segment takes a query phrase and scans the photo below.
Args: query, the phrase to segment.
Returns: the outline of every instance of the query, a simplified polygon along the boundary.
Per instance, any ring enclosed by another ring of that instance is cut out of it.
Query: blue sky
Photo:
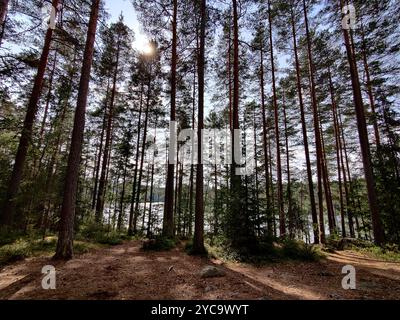
[[[125,23],[134,31],[135,35],[135,40],[133,44],[134,48],[139,50],[143,50],[148,42],[148,40],[142,29],[135,10],[132,4],[131,0],[105,0],[106,8],[111,16],[111,22],[117,21],[120,14],[123,13]]]

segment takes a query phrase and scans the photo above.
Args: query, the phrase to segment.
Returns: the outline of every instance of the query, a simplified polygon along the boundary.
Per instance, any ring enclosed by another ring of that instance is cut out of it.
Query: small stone
[[[214,290],[215,289],[211,286],[207,286],[205,289],[205,292],[209,292]]]
[[[222,277],[226,275],[225,271],[223,271],[223,270],[213,266],[206,266],[205,269],[204,267],[200,273],[201,277],[204,278]]]

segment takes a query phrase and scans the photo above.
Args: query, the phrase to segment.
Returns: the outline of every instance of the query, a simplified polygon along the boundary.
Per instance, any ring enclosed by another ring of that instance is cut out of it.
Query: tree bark
[[[150,103],[151,93],[151,75],[149,79],[147,91],[146,108],[145,113],[145,117],[143,133],[142,141],[141,158],[140,163],[137,189],[136,196],[134,213],[133,220],[132,225],[133,223],[133,234],[137,233],[137,221],[139,214],[139,206],[141,189],[141,185],[143,173],[143,167],[145,154],[147,135],[147,130],[149,118]]]
[[[292,31],[294,51],[295,55],[296,75],[297,87],[300,109],[303,139],[305,154],[307,171],[308,183],[311,211],[313,226],[314,243],[320,243],[320,235],[316,205],[314,189],[314,185],[312,175],[311,164],[307,131],[305,115],[305,111],[302,90],[301,79],[300,64],[298,55],[297,40],[295,21],[295,17],[292,4],[291,9],[291,15]]]
[[[96,207],[97,199],[97,195],[99,179],[101,164],[101,160],[103,153],[103,149],[104,137],[106,129],[107,117],[108,99],[110,86],[108,81],[105,101],[104,108],[104,113],[103,117],[101,134],[100,139],[99,152],[98,154],[95,172],[95,177],[93,194],[92,201],[92,209],[93,211]]]
[[[268,9],[269,31],[270,48],[272,76],[273,101],[274,109],[275,132],[276,146],[276,162],[277,168],[278,200],[279,220],[279,224],[280,236],[283,237],[286,235],[286,222],[284,209],[283,194],[282,172],[281,155],[280,137],[279,122],[279,114],[277,98],[276,85],[275,69],[274,54],[273,37],[272,32],[272,14],[271,9],[270,0],[268,0]]]
[[[172,162],[174,162],[169,157],[168,162],[167,177],[165,191],[164,216],[163,223],[163,235],[169,238],[174,238],[174,215],[173,211],[174,195],[174,176],[175,166]],[[176,94],[177,88],[176,89],[177,56],[177,20],[178,2],[177,0],[173,0],[173,7],[172,30],[172,45],[171,68],[171,100],[170,121],[175,123],[176,117]],[[171,145],[176,147],[174,142],[170,139],[170,149]]]
[[[357,123],[362,157],[365,176],[367,187],[370,210],[374,236],[374,240],[377,245],[382,245],[384,241],[384,233],[377,200],[375,185],[375,181],[371,164],[370,153],[370,148],[368,138],[368,134],[364,109],[357,65],[355,57],[355,53],[352,49],[348,30],[343,27],[343,32],[347,56],[350,69],[353,92],[354,103],[356,111]],[[340,7],[343,8],[343,0],[340,0]]]
[[[105,142],[101,173],[99,183],[97,200],[96,207],[95,220],[97,223],[101,223],[103,214],[105,193],[107,181],[106,173],[107,171],[109,154],[110,154],[112,146],[111,139],[112,141],[112,128],[114,117],[114,107],[117,88],[117,83],[119,68],[119,64],[120,50],[121,40],[118,35],[116,57],[116,61],[115,68],[113,76],[113,82],[109,107],[106,134],[106,138]]]
[[[323,200],[322,186],[323,170],[323,161],[319,120],[317,96],[316,97],[315,72],[315,67],[313,59],[312,48],[312,42],[310,33],[309,29],[307,9],[305,0],[303,0],[303,7],[305,23],[307,43],[308,58],[311,86],[311,96],[314,122],[315,140],[316,150],[318,183],[319,213],[320,237],[321,242],[325,244],[325,227],[324,223]]]
[[[0,0],[0,46],[1,48],[3,38],[4,36],[6,19],[8,11],[9,0]]]
[[[203,161],[202,157],[203,150],[202,131],[204,128],[204,107],[205,71],[205,54],[206,20],[206,0],[200,0],[200,44],[197,59],[198,83],[198,124],[197,137],[198,155],[197,153],[198,160],[196,174],[196,187],[195,210],[195,226],[192,253],[203,254],[206,252],[204,245],[204,193]]]
[[[73,254],[73,233],[75,213],[75,204],[78,178],[79,176],[79,166],[81,158],[82,145],[85,122],[85,116],[89,86],[90,76],[93,58],[94,47],[99,11],[100,0],[93,0],[92,3],[87,38],[86,42],[78,94],[77,105],[74,121],[74,125],[72,135],[70,151],[68,161],[61,214],[61,219],[59,227],[59,236],[56,250],[55,259],[71,259]]]
[[[132,236],[134,232],[133,220],[134,216],[134,209],[136,196],[137,180],[138,169],[140,152],[140,145],[141,125],[141,121],[143,109],[143,100],[144,84],[142,83],[141,87],[140,96],[138,122],[137,142],[136,146],[135,163],[134,178],[132,186],[132,189],[131,202],[129,219],[128,232],[128,236]]]
[[[337,110],[333,84],[332,79],[331,72],[329,68],[328,73],[331,102],[332,116],[333,120],[335,140],[336,156],[338,176],[339,192],[341,219],[342,237],[345,239],[346,235],[345,216],[343,192],[342,177],[341,171],[340,152],[340,141],[339,130],[337,116]]]
[[[290,161],[289,138],[288,129],[287,125],[288,121],[287,117],[285,101],[283,101],[283,109],[284,121],[285,137],[286,157],[287,179],[287,187],[288,209],[289,231],[290,238],[294,240],[295,234],[295,220],[293,214],[292,194],[291,181]]]

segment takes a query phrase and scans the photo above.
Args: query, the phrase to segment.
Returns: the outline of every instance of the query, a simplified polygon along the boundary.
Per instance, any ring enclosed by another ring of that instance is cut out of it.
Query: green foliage
[[[176,243],[174,239],[167,238],[162,236],[160,236],[153,239],[151,239],[143,242],[142,249],[142,250],[147,251],[167,251],[173,249],[176,245]]]
[[[214,240],[214,246],[207,245],[207,248],[211,257],[221,258],[228,261],[245,262],[256,264],[256,265],[285,260],[313,261],[317,261],[323,258],[325,256],[315,246],[299,241],[285,239],[280,241],[267,238],[257,244],[258,245],[250,250],[247,247],[237,248],[230,246],[228,240],[224,240],[220,238],[218,242]]]
[[[0,248],[0,266],[8,264],[17,261],[22,260],[31,255],[32,251],[30,246],[28,242],[24,240],[19,240],[15,242],[14,243],[5,245],[1,247]]]
[[[34,235],[27,235],[29,236],[19,237],[4,245],[0,246],[0,267],[33,256],[52,256],[56,248],[57,242],[57,237],[53,236],[49,236],[44,239],[39,238]],[[75,254],[83,254],[99,247],[99,245],[95,243],[82,241],[74,241],[73,249]],[[104,242],[110,246],[114,243],[110,240]]]
[[[375,259],[382,260],[390,262],[400,262],[400,251],[398,245],[394,244],[388,244],[382,247],[377,246],[361,247],[354,246],[353,245],[352,250],[356,251],[371,257]]]
[[[108,227],[97,223],[91,222],[86,225],[82,226],[77,238],[102,244],[111,245],[118,245],[123,243],[125,236],[115,231],[109,231]]]
[[[317,250],[315,246],[309,244],[305,244],[304,242],[292,240],[284,240],[282,244],[281,253],[283,258],[292,260],[309,261],[316,261],[320,260],[323,256],[321,252]]]

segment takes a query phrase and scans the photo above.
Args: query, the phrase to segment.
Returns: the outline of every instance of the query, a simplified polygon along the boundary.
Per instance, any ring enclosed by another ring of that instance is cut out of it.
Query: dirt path
[[[140,251],[140,242],[130,242],[112,248],[96,250],[65,263],[56,263],[57,277],[57,290],[45,290],[41,288],[42,266],[55,263],[47,258],[31,258],[3,268],[0,272],[0,299],[148,299],[226,299],[230,300],[241,299],[400,299],[400,264],[374,260],[350,251],[330,254],[326,260],[315,263],[293,262],[276,263],[260,268],[245,264],[228,263],[224,264],[220,261],[211,261],[204,258],[187,256],[180,248],[169,252],[153,253]],[[342,267],[347,264],[353,265],[357,271],[357,290],[345,290],[341,289]],[[223,278],[202,279],[198,274],[203,267],[212,264],[220,264],[227,274]]]

